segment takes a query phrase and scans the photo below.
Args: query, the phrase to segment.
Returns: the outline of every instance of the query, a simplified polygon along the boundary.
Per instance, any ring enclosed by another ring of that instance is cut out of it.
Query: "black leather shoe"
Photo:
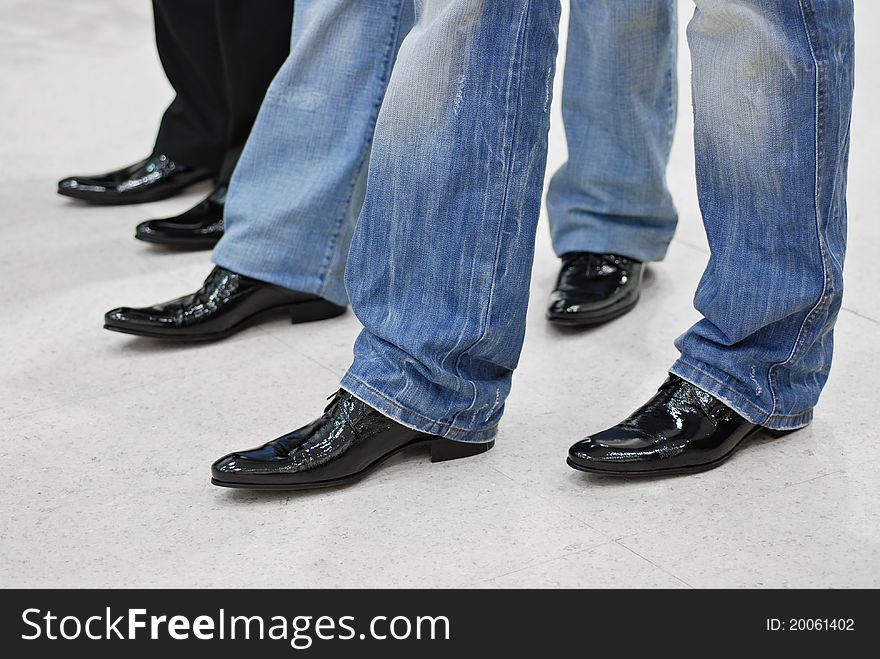
[[[794,430],[772,430],[749,422],[710,394],[673,375],[661,387],[655,396],[620,424],[576,443],[569,451],[568,464],[575,469],[602,474],[624,476],[651,476],[694,473],[715,468],[724,462],[751,437],[763,431],[777,438]]]
[[[606,322],[621,316],[634,308],[639,298],[644,266],[641,262],[613,254],[598,254],[587,252],[574,252],[562,255],[562,265],[556,288],[551,295],[547,319],[555,324],[563,326],[590,326]]]
[[[206,169],[194,168],[174,161],[164,154],[155,154],[133,165],[106,174],[90,176],[76,176],[63,179],[58,184],[58,194],[100,205],[122,205],[157,201],[171,197],[181,192],[187,187],[212,177],[216,174]]]
[[[294,323],[322,320],[343,314],[346,308],[313,295],[262,282],[216,266],[200,289],[193,294],[147,308],[119,308],[112,310],[105,315],[104,329],[147,337],[183,340],[212,340],[224,338],[260,321],[277,312],[288,312]]]
[[[135,238],[142,241],[174,247],[197,250],[213,248],[222,236],[224,231],[223,216],[226,195],[228,187],[224,185],[219,187],[205,199],[193,208],[180,215],[169,218],[148,220],[138,225],[135,234]]]
[[[212,467],[212,483],[219,486],[256,489],[293,490],[329,487],[351,483],[365,476],[392,455],[412,447],[428,447],[433,463],[478,455],[492,448],[494,441],[486,443],[459,442],[409,429],[388,418],[344,390],[339,390],[318,420],[255,449],[231,453],[216,461]]]

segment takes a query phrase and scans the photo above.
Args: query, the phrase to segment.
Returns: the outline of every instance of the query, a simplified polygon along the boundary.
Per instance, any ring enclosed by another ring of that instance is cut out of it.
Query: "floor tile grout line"
[[[613,537],[588,523],[560,506],[554,501],[550,499],[538,492],[533,491],[528,485],[521,483],[496,467],[490,465],[490,468],[509,480],[523,490],[552,506],[556,510],[576,521],[580,524],[598,533],[609,540],[614,541]]]
[[[799,486],[804,484],[809,483],[831,476],[838,474],[842,474],[847,473],[842,469],[836,469],[804,480],[789,484],[787,488]],[[759,497],[754,497],[754,499],[761,498]]]
[[[486,579],[493,582],[499,579],[534,568],[561,560],[610,545],[615,544],[614,540],[610,540],[583,548],[528,565]]]
[[[633,549],[615,540],[614,543],[620,547],[633,554],[641,559],[646,561],[665,574],[674,578],[692,590],[696,588],[680,577],[654,562],[650,559],[640,554]]]
[[[301,356],[328,372],[341,379],[337,371],[333,368],[316,359],[306,352],[288,344],[288,343],[271,332],[262,327],[258,327],[259,330],[276,341],[281,344],[287,349],[292,351],[296,354]]]
[[[699,253],[708,257],[710,253],[708,249],[692,243],[680,237],[677,236],[673,238],[672,242],[681,245]]]
[[[45,412],[57,410],[73,405],[80,405],[93,401],[97,401],[121,393],[128,393],[156,385],[157,383],[148,383],[136,384],[126,387],[117,388],[107,392],[81,398],[74,398],[61,403],[0,418],[3,421],[10,421]],[[180,373],[182,374],[168,376],[163,379],[161,384],[180,380],[196,375],[192,372]],[[210,375],[214,369],[210,368],[198,372],[199,375]],[[308,355],[296,352],[299,355],[308,358]],[[222,368],[217,365],[216,369]],[[262,330],[262,328],[256,328]]]
[[[838,473],[846,473],[842,470],[833,470],[833,471],[822,473],[800,481],[785,484],[781,486],[773,488],[759,494],[750,495],[746,495],[735,503],[754,502],[766,497],[775,496],[782,493],[791,488],[799,486]],[[647,533],[652,533],[662,528],[664,526],[658,523],[656,526],[649,526],[630,533],[628,533],[612,538],[617,542],[635,537]],[[700,506],[699,510],[706,510],[718,506],[717,502],[710,504],[704,504]]]
[[[540,566],[574,557],[586,553],[608,546],[613,545],[617,546],[651,565],[657,570],[681,583],[692,590],[696,588],[680,577],[670,572],[661,566],[628,547],[614,540],[610,541],[577,550],[558,557],[549,559],[492,577],[484,581],[495,583],[500,579],[526,571]]]
[[[836,470],[821,474],[795,483],[790,483],[780,488],[769,491],[763,494],[745,498],[744,501],[753,502],[769,496],[775,496],[793,488],[819,480],[837,474],[845,473],[845,470]],[[618,544],[655,565],[660,569],[681,581],[690,587],[695,588],[674,573],[658,565],[646,557],[640,554],[624,543],[625,541],[641,535],[653,533],[662,527],[658,526],[648,529],[642,529],[636,532],[624,535],[613,540]]]
[[[880,325],[880,320],[874,318],[870,316],[860,312],[854,310],[844,305],[841,311],[845,311],[860,318],[877,325]]]
[[[616,542],[646,533],[651,533],[661,528],[664,524],[649,525],[636,531],[617,536],[608,533],[591,525],[574,514],[562,508],[549,499],[538,493],[533,492],[525,485],[517,481],[496,467],[492,468],[535,495],[553,505],[558,509]],[[785,484],[781,486],[772,488],[759,494],[747,495],[741,499],[740,503],[758,500],[762,498],[779,494],[790,488],[814,481],[832,475],[845,472],[845,470],[834,470],[818,474],[804,480]],[[698,509],[703,510],[715,507],[717,503],[703,504]]]
[[[843,473],[843,470],[833,470],[817,474],[803,480],[787,483],[779,487],[771,489],[760,494],[748,495],[743,498],[743,502],[753,502],[769,496],[775,496],[789,489],[838,473]]]
[[[128,393],[149,387],[150,383],[129,386],[127,387],[119,388],[112,391],[83,398],[70,399],[65,402],[50,406],[16,414],[3,418],[2,421],[11,421],[46,412],[53,411],[76,405],[82,405],[93,401],[97,401],[121,393]],[[182,375],[171,378],[167,378],[165,381],[178,379],[186,376]]]
[[[637,535],[646,532],[651,532],[661,527],[660,523],[655,526],[650,526],[631,533],[627,533],[617,537],[602,530],[597,528],[573,513],[560,506],[554,501],[546,496],[534,491],[527,485],[518,481],[496,467],[490,467],[535,496],[548,503],[558,510],[578,521],[579,523],[592,529],[615,542],[619,540]],[[711,504],[705,507],[711,507]]]
[[[535,496],[551,505],[559,511],[571,517],[583,525],[599,533],[615,542],[619,540],[637,535],[646,532],[651,532],[661,527],[660,523],[655,526],[651,526],[629,533],[619,536],[614,535],[597,528],[579,517],[575,514],[558,505],[555,501],[537,492],[535,492],[527,485],[518,481],[496,467],[490,467]],[[711,507],[711,504],[704,507]]]

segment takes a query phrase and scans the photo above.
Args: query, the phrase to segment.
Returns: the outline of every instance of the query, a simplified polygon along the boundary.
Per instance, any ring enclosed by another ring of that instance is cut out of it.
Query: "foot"
[[[168,218],[147,220],[136,227],[135,238],[141,241],[175,247],[197,250],[213,248],[222,236],[224,231],[223,214],[228,186],[222,185],[217,188],[205,199],[193,208],[180,215]]]
[[[778,437],[793,431],[771,430],[748,421],[708,393],[672,374],[655,396],[620,424],[576,443],[569,451],[568,464],[575,469],[596,473],[622,476],[684,474],[704,471],[719,466],[750,438],[762,431]]]
[[[287,312],[294,323],[327,319],[344,313],[345,308],[313,295],[262,282],[216,266],[200,289],[194,293],[168,302],[145,308],[119,308],[112,310],[105,315],[104,329],[147,337],[183,340],[213,340],[227,337],[276,313]]]
[[[181,192],[187,187],[212,177],[215,173],[206,169],[190,167],[174,161],[166,155],[154,154],[144,160],[122,169],[105,174],[90,176],[76,176],[63,179],[58,184],[58,193],[62,195],[99,205],[122,205],[157,201],[171,197]]]
[[[552,323],[563,326],[592,326],[612,320],[632,310],[638,302],[644,267],[642,262],[612,254],[598,254],[587,252],[574,252],[563,255],[561,268],[556,288],[551,295],[547,317]]]
[[[362,478],[392,455],[411,447],[426,447],[430,450],[432,463],[477,455],[490,450],[495,442],[481,443],[458,442],[406,428],[344,391],[340,389],[318,420],[255,449],[231,453],[216,461],[212,467],[212,483],[219,486],[258,489],[289,490],[320,488],[347,484]]]

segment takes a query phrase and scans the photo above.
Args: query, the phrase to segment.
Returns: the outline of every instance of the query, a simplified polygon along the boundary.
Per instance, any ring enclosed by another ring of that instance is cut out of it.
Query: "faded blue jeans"
[[[214,262],[237,272],[350,305],[364,327],[354,347],[354,361],[342,381],[342,387],[399,422],[422,431],[464,441],[488,441],[494,437],[523,342],[528,291],[545,168],[560,8],[557,0],[298,0],[293,29],[291,56],[273,81],[231,183],[226,209],[226,234],[214,252]]]
[[[547,199],[553,245],[557,255],[580,251],[617,254],[645,262],[663,260],[677,225],[676,210],[666,184],[666,172],[677,116],[677,23],[676,0],[572,0],[562,99],[562,108],[569,153],[568,160],[551,179]]]
[[[556,0],[426,0],[416,3],[416,25],[410,30],[408,1],[300,0],[294,21],[293,52],[271,87],[233,180],[227,205],[227,233],[215,252],[214,261],[237,272],[346,303],[341,273],[352,244],[345,281],[353,309],[364,325],[342,386],[392,418],[423,431],[466,441],[486,441],[494,436],[522,344],[529,279],[544,163],[558,14]],[[852,6],[850,0],[700,0],[689,34],[693,58],[699,196],[713,253],[695,302],[705,318],[676,342],[682,354],[673,371],[718,396],[750,420],[779,428],[807,424],[831,363],[830,334],[839,307],[845,231],[845,180],[852,84]],[[655,193],[629,207],[627,199],[592,211],[607,217],[655,219],[654,236],[631,230],[630,242],[656,252],[624,255],[660,258],[674,226],[674,211],[661,181],[673,116],[663,99],[673,95],[668,24],[655,66],[618,80],[643,80],[650,88],[623,115],[657,112],[637,126],[616,124],[652,147],[634,181],[652,180]],[[583,181],[597,198],[615,199],[618,179]],[[575,1],[603,11],[574,13],[572,18],[615,15],[611,1]],[[608,37],[627,62],[632,44]],[[581,43],[569,42],[569,67]],[[607,168],[627,172],[625,165],[607,162]],[[598,104],[614,97],[597,93]]]
[[[807,425],[831,367],[833,326],[841,304],[846,230],[845,192],[853,79],[853,9],[851,0],[696,0],[697,9],[687,31],[692,55],[698,193],[712,255],[694,301],[704,318],[675,342],[682,355],[671,371],[717,396],[753,422],[781,430]],[[570,159],[552,179],[547,199],[555,252],[560,255],[573,251],[616,253],[643,261],[662,260],[676,227],[676,214],[664,181],[675,120],[675,0],[573,0],[563,96],[563,109]]]
[[[831,366],[834,323],[841,307],[846,236],[846,186],[854,71],[853,0],[696,0],[697,10],[687,30],[693,62],[693,94],[698,194],[712,255],[695,296],[695,306],[704,318],[675,341],[681,355],[671,371],[715,395],[752,422],[781,430],[808,425]]]

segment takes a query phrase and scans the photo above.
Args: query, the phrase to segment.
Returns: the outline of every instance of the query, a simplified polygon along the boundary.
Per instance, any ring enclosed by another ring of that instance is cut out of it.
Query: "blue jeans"
[[[224,214],[225,234],[213,253],[214,262],[230,270],[295,290],[317,294],[339,305],[349,304],[343,277],[353,232],[363,201],[373,132],[400,42],[412,25],[412,6],[409,0],[305,0],[296,4],[291,40],[291,53],[271,84],[231,180]]]
[[[697,182],[700,204],[712,254],[696,293],[695,306],[704,318],[675,341],[681,354],[671,371],[716,396],[752,422],[776,429],[794,429],[808,424],[831,366],[834,324],[841,305],[846,237],[846,182],[854,72],[854,29],[852,0],[696,0],[697,9],[687,31],[692,55]]]
[[[345,280],[352,307],[364,326],[342,386],[392,418],[422,431],[465,441],[486,441],[494,437],[522,345],[529,280],[544,164],[559,8],[556,0],[426,0],[416,3],[415,25],[410,29],[407,1],[302,0],[297,4],[292,55],[273,83],[233,180],[227,205],[227,233],[215,252],[214,262],[238,272],[345,303],[341,274],[351,245]],[[713,256],[697,295],[697,307],[706,317],[676,343],[683,354],[672,370],[714,394],[750,420],[779,428],[806,424],[830,364],[830,335],[839,303],[845,227],[844,193],[852,80],[852,4],[847,0],[700,0],[689,34],[693,54],[699,191]],[[616,189],[648,190],[637,203],[621,199],[592,211],[600,227],[638,217],[627,244],[639,244],[645,253],[580,245],[576,249],[611,251],[645,259],[660,258],[674,227],[674,211],[661,181],[672,121],[671,35],[668,23],[654,38],[660,62],[632,73],[649,87],[623,114],[656,113],[636,126],[617,125],[635,137],[621,148],[621,159],[640,140],[650,148],[633,180]],[[582,182],[596,198],[614,199],[617,176]],[[605,8],[596,15],[618,16],[611,26],[632,26],[601,1],[580,4]],[[671,19],[668,9],[652,13],[654,26]],[[628,61],[632,44],[623,38],[618,56]],[[581,43],[569,42],[569,67]],[[598,93],[599,105],[611,97]],[[630,171],[617,162],[622,177]]]
[[[226,234],[215,250],[214,262],[237,272],[350,305],[365,328],[355,344],[353,362],[341,386],[395,420],[422,431],[464,441],[489,441],[494,437],[523,341],[529,282],[545,167],[560,6],[557,0],[429,0],[411,1],[298,0],[294,22],[291,56],[274,79],[232,180],[226,207]]]
[[[833,326],[841,304],[846,225],[845,190],[853,80],[853,9],[851,0],[696,0],[697,10],[687,32],[692,54],[698,192],[712,254],[694,301],[704,318],[675,342],[682,355],[671,371],[718,397],[750,421],[781,430],[807,425],[831,367]],[[547,199],[556,253],[576,251],[615,253],[644,261],[662,259],[675,229],[676,217],[664,180],[675,117],[675,0],[573,0],[563,105],[570,159],[552,179]]]
[[[551,179],[547,200],[554,249],[557,255],[580,251],[617,254],[645,262],[663,259],[677,226],[677,213],[666,184],[666,169],[674,133],[677,110],[677,21],[675,0],[572,0],[562,99],[562,110],[569,151],[568,160]]]

